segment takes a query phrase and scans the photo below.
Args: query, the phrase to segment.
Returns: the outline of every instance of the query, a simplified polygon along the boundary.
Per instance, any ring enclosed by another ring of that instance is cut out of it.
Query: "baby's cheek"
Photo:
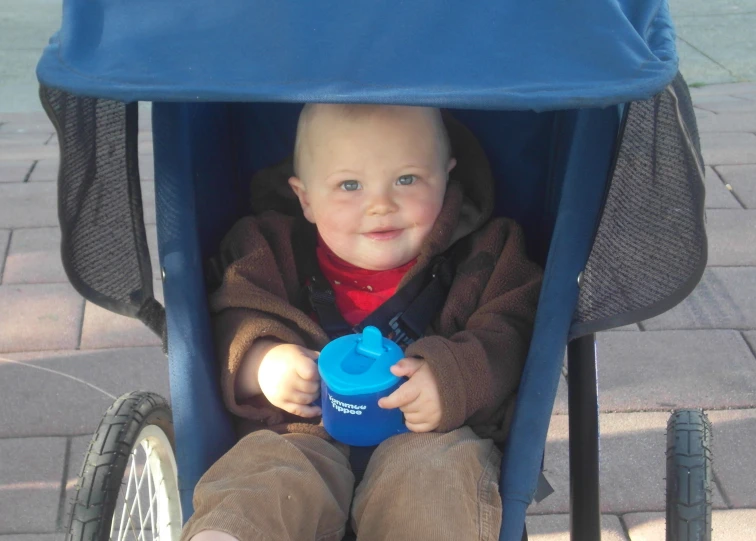
[[[442,205],[442,200],[435,197],[435,194],[426,194],[426,197],[420,198],[414,201],[412,205],[412,211],[418,224],[432,226],[441,211]]]
[[[355,227],[356,221],[349,212],[349,210],[340,205],[334,205],[319,212],[316,218],[316,224],[325,241],[326,236],[335,237],[342,236],[346,234]]]

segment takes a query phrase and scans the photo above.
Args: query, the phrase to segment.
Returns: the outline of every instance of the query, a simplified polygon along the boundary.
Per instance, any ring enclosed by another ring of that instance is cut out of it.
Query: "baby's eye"
[[[355,191],[359,189],[360,189],[360,185],[359,181],[352,180],[348,180],[343,182],[339,185],[342,190],[347,191]]]
[[[397,183],[399,185],[409,185],[414,184],[415,180],[416,182],[416,177],[413,175],[403,175],[398,178]]]

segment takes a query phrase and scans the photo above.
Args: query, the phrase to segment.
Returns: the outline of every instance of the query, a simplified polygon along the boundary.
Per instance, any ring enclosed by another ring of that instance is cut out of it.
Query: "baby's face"
[[[316,225],[323,240],[340,258],[358,267],[373,270],[391,269],[405,264],[417,256],[442,207],[448,174],[455,162],[442,155],[443,149],[432,112],[428,109],[407,107],[381,107],[372,113],[349,115],[332,106],[327,106],[313,115],[301,146],[299,178],[293,177],[290,182],[302,205],[305,217]]]

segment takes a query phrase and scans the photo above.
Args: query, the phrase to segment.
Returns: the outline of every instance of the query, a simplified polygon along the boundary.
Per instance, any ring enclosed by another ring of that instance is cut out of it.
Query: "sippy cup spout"
[[[356,349],[359,354],[375,359],[381,356],[387,350],[383,345],[383,338],[380,330],[372,326],[368,326],[363,330],[362,335],[358,342]]]

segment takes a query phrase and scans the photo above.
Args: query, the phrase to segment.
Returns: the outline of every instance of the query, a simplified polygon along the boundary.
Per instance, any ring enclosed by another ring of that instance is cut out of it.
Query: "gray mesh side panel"
[[[582,278],[578,304],[571,331],[573,337],[635,322],[657,315],[671,308],[691,292],[700,279],[706,263],[707,253],[704,219],[703,167],[691,101],[684,81],[679,75],[670,87],[652,99],[630,104],[611,182],[597,234]]]
[[[61,159],[58,181],[58,210],[62,236],[61,253],[66,272],[72,284],[86,299],[114,312],[142,319],[146,311],[153,319],[156,308],[153,296],[151,267],[144,226],[136,149],[137,133],[137,105],[93,98],[74,96],[63,91],[42,87],[40,91],[41,100],[58,133]]]

